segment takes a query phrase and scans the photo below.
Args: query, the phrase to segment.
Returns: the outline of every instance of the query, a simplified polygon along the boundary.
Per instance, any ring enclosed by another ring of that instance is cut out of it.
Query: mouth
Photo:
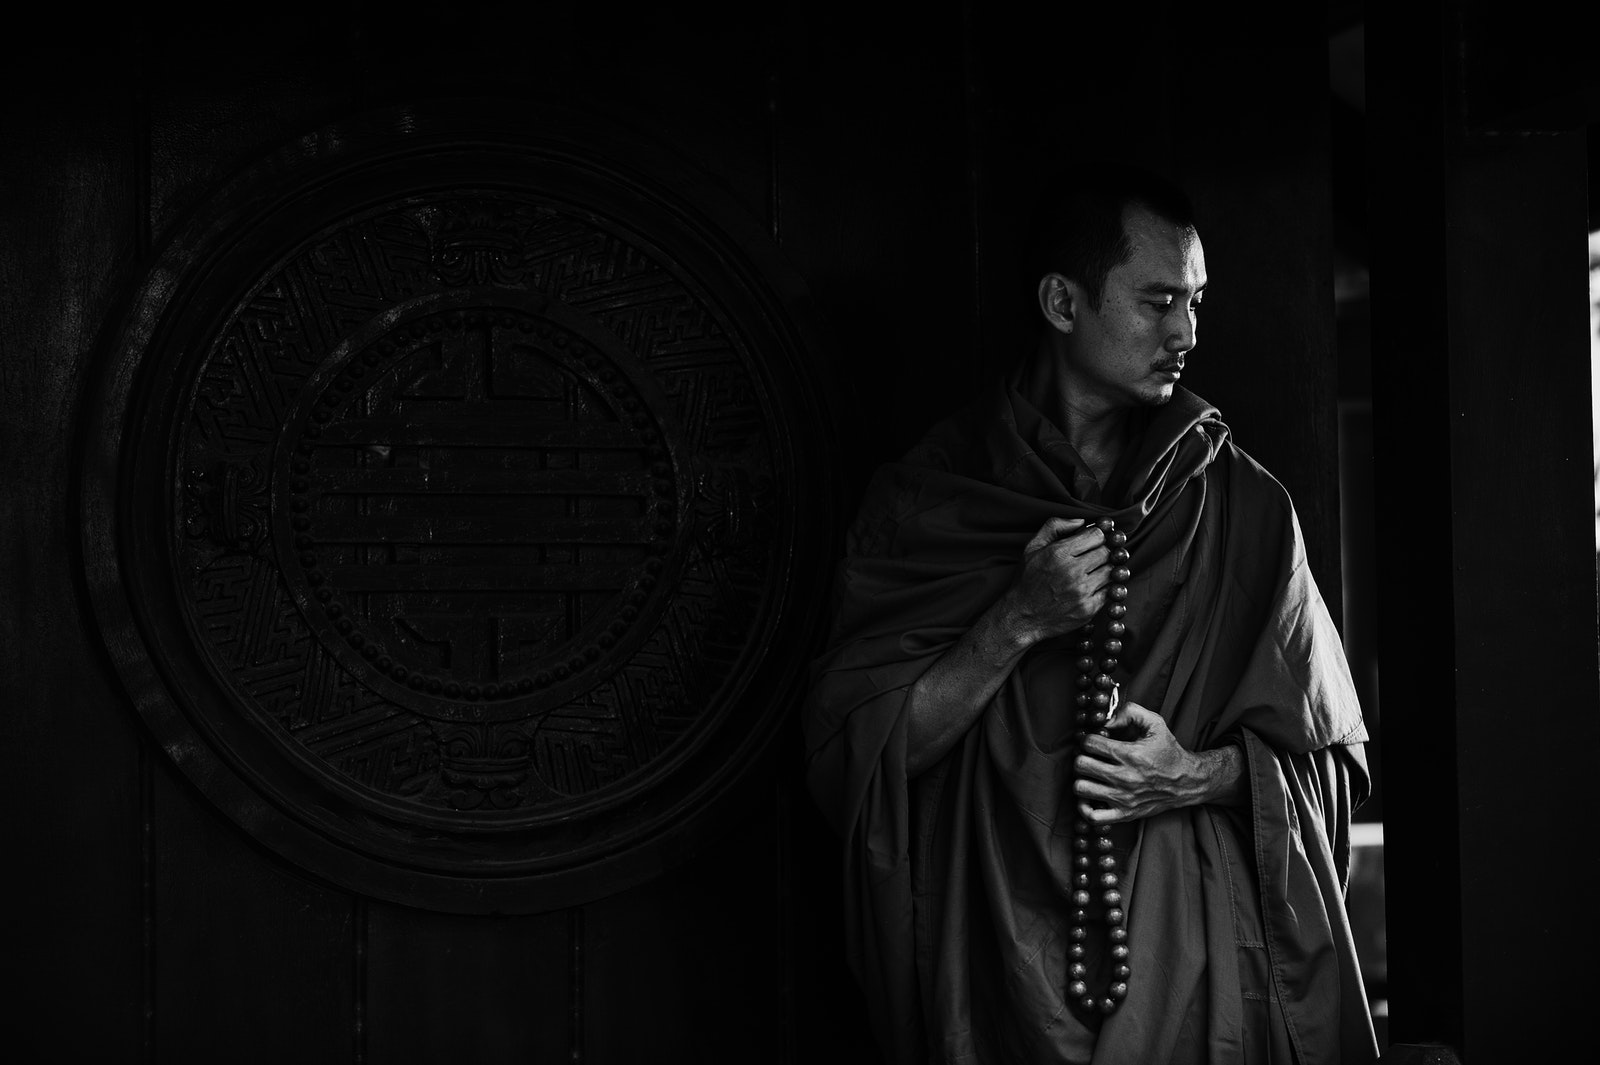
[[[1171,363],[1159,364],[1155,367],[1155,371],[1159,373],[1167,374],[1175,378],[1180,376],[1185,364],[1181,361]]]

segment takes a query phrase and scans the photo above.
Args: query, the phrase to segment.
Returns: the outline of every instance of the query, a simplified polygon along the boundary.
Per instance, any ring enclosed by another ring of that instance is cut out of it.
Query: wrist
[[[1191,753],[1192,784],[1195,804],[1236,805],[1242,793],[1243,768],[1241,753],[1236,746],[1231,744],[1215,749]]]
[[[990,635],[994,643],[1008,653],[1021,654],[1050,635],[1038,623],[1020,603],[1012,590],[1008,590],[985,616]]]

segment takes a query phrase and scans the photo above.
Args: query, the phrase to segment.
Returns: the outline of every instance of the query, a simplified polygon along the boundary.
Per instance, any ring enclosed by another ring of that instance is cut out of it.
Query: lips
[[[1171,373],[1176,375],[1181,373],[1184,368],[1185,363],[1181,361],[1159,364],[1154,368],[1158,372],[1162,372]]]

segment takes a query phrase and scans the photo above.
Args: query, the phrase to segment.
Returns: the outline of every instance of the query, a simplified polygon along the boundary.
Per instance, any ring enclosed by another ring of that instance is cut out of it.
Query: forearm
[[[1039,639],[1025,628],[1006,596],[981,615],[970,629],[926,671],[912,687],[908,701],[907,770],[909,776],[920,775],[948,753],[975,722],[1027,650]]]

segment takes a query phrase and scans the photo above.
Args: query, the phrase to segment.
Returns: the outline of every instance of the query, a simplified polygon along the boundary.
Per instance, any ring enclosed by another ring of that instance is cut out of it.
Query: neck
[[[1122,453],[1130,426],[1129,407],[1109,404],[1075,382],[1061,353],[1054,350],[1048,337],[1041,340],[1039,350],[1029,366],[1024,368],[1018,386],[1019,392],[1060,430],[1100,484],[1104,486]]]

